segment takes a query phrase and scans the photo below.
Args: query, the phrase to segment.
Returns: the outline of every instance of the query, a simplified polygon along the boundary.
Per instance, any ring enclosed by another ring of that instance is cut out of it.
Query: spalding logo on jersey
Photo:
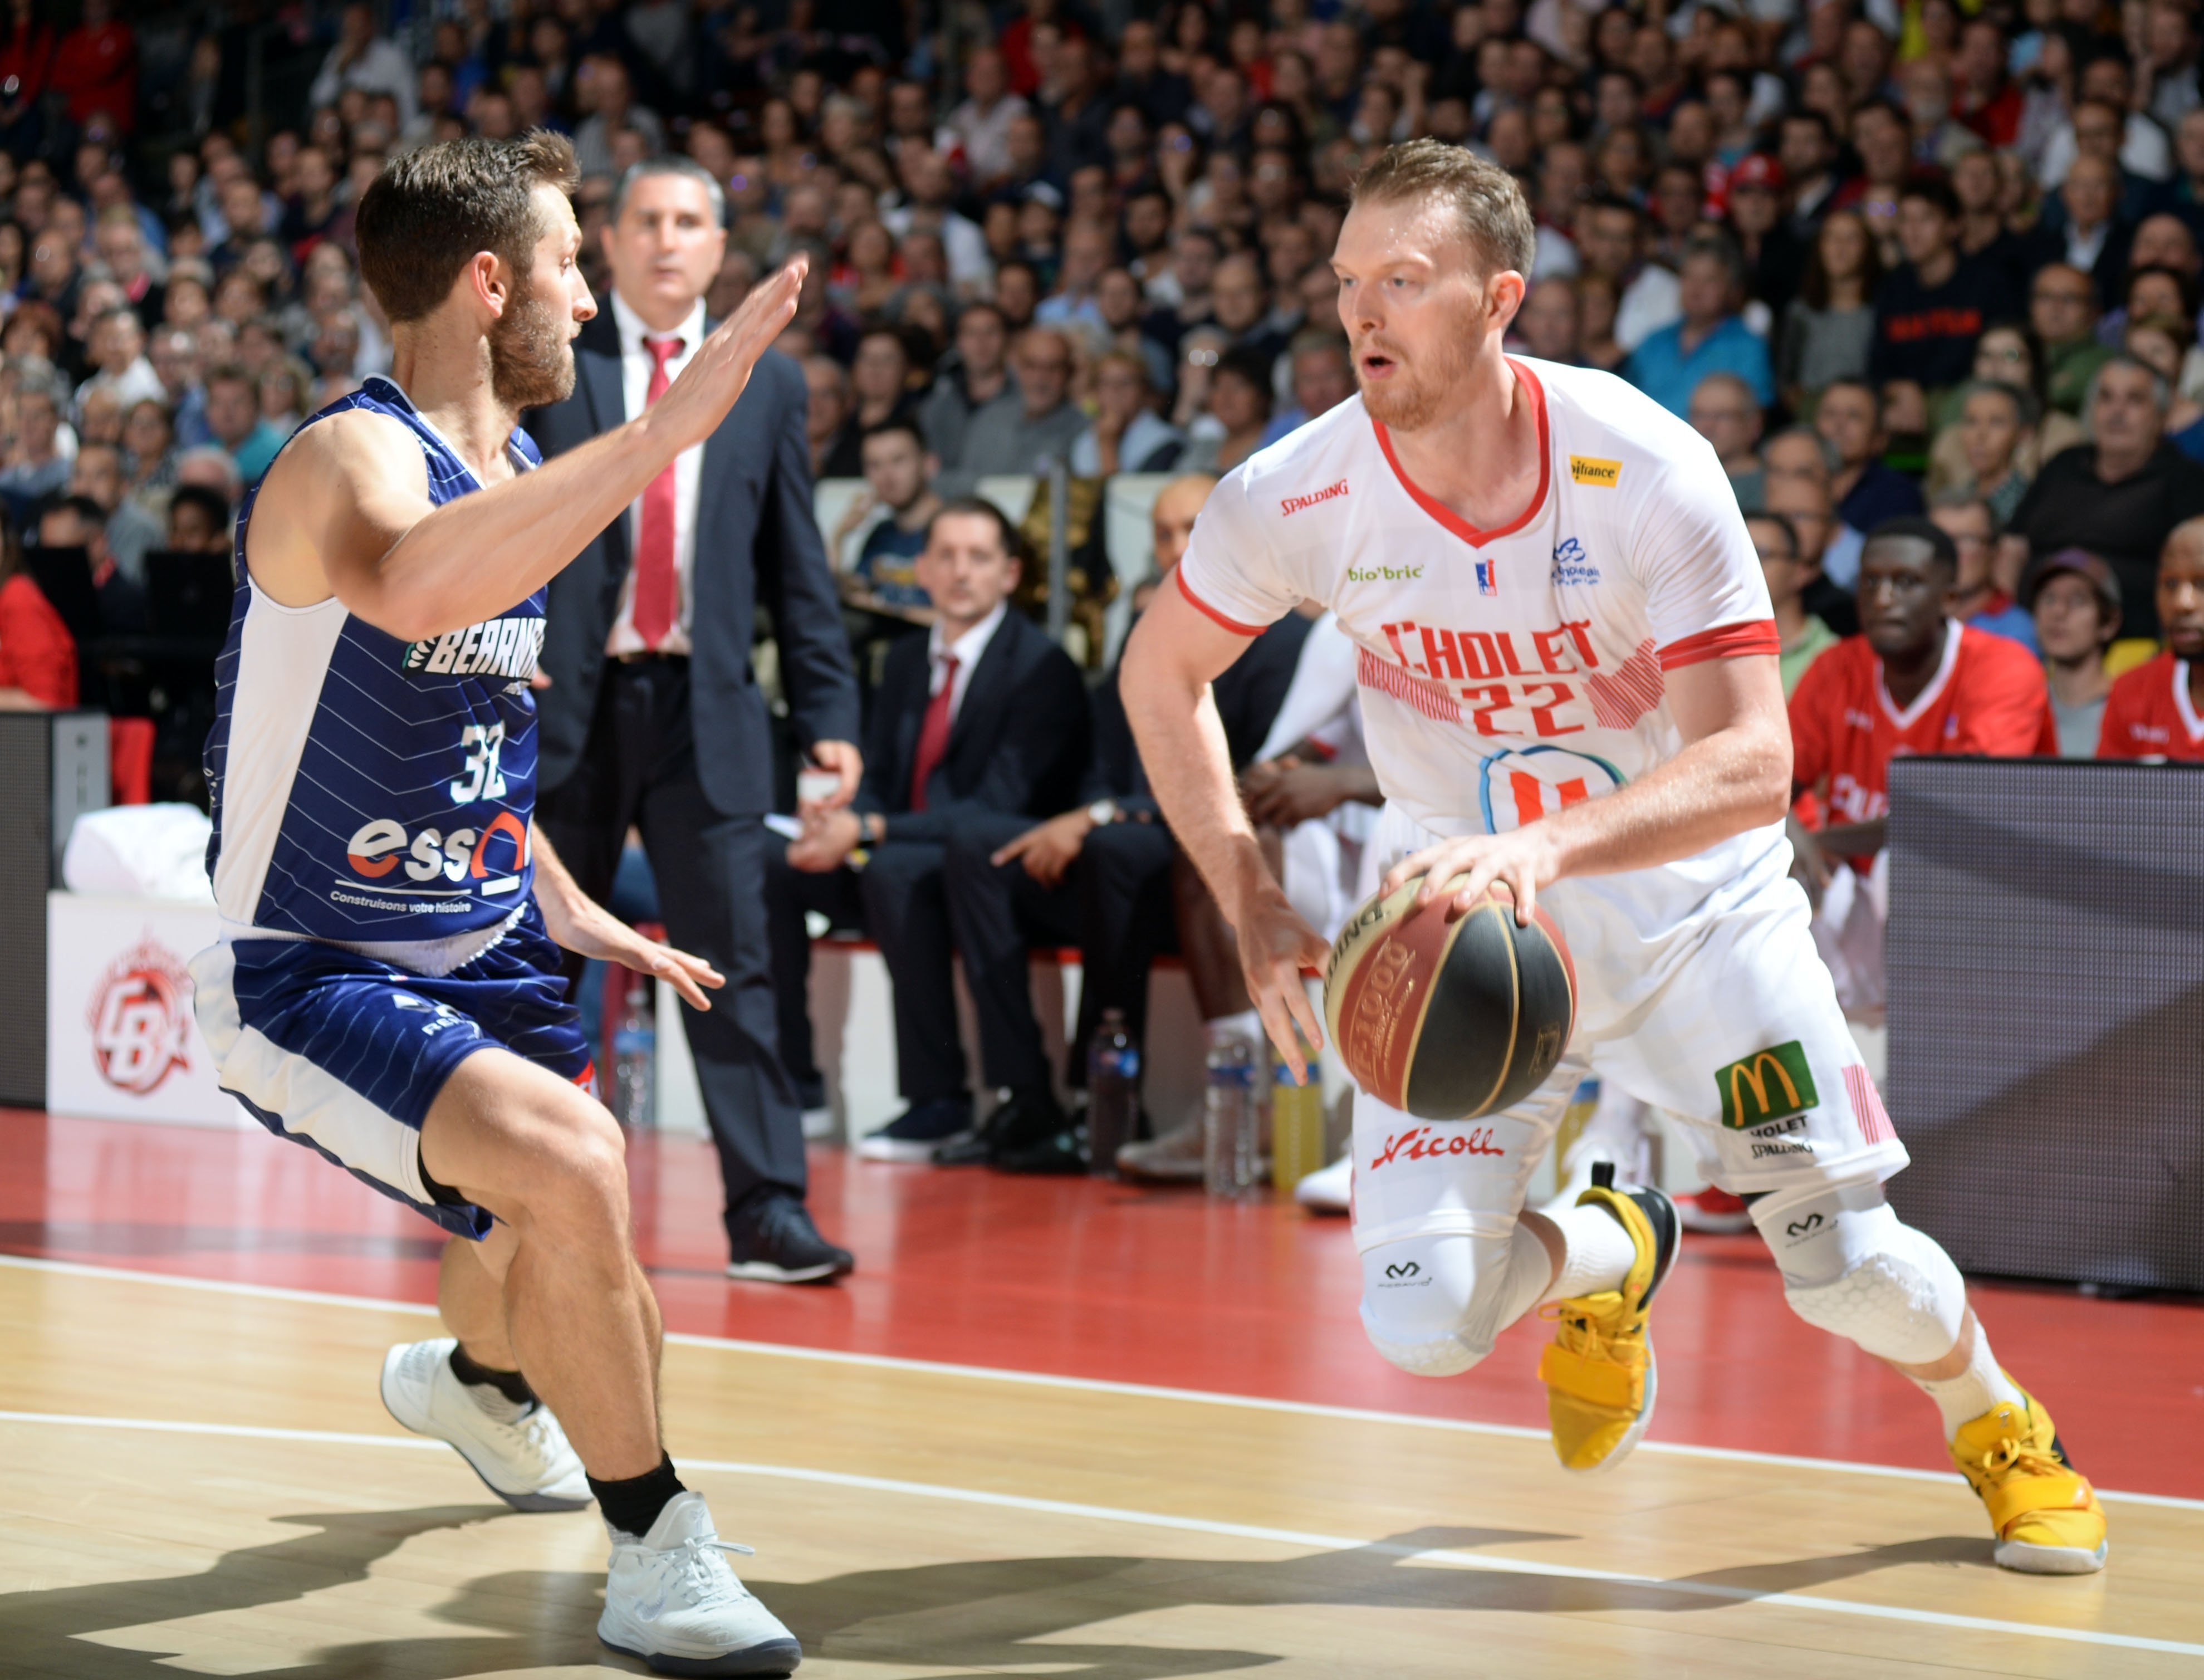
[[[471,676],[486,675],[525,681],[535,675],[543,645],[547,621],[539,616],[512,616],[488,620],[435,637],[408,643],[400,665],[406,675]]]

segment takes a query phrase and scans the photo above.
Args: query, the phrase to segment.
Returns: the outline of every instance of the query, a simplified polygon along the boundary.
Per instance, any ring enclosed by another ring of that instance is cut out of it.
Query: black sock
[[[667,1504],[686,1491],[668,1456],[662,1456],[660,1466],[641,1476],[607,1482],[590,1476],[586,1479],[606,1522],[619,1532],[640,1538],[649,1531]]]
[[[524,1406],[541,1403],[521,1372],[500,1370],[487,1367],[471,1358],[456,1341],[448,1359],[453,1373],[463,1385],[494,1387],[515,1405]]]

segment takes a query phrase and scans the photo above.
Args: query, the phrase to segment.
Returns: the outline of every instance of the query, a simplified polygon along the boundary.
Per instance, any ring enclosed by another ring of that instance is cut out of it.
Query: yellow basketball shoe
[[[2057,1575],[2092,1573],[2103,1568],[2108,1552],[2106,1518],[2088,1480],[2073,1470],[2046,1409],[2023,1391],[2019,1405],[2006,1401],[1964,1425],[1948,1449],[1954,1464],[1987,1505],[1996,1536],[1994,1556],[1998,1565],[2017,1571]]]
[[[1557,1322],[1556,1336],[1542,1354],[1538,1375],[1548,1388],[1552,1442],[1562,1468],[1580,1473],[1610,1469],[1627,1456],[1644,1435],[1655,1406],[1656,1372],[1648,1322],[1651,1298],[1674,1264],[1680,1241],[1680,1226],[1674,1204],[1658,1188],[1614,1189],[1611,1162],[1594,1167],[1594,1183],[1579,1196],[1576,1205],[1598,1204],[1619,1221],[1632,1237],[1637,1257],[1619,1288],[1551,1303],[1540,1314]]]

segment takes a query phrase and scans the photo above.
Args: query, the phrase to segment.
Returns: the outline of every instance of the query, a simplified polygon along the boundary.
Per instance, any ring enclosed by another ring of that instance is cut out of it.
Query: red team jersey
[[[2191,699],[2189,665],[2167,650],[2121,677],[2112,686],[2103,716],[2096,756],[2103,759],[2204,761],[2204,718],[2200,718]]]
[[[1863,636],[1848,638],[1810,665],[1789,703],[1796,783],[1822,795],[1832,823],[1869,822],[1887,813],[1887,764],[1899,755],[2056,756],[2056,727],[2044,676],[2035,657],[2020,643],[1949,621],[1944,654],[1932,682],[1904,713],[1894,707],[1884,683],[1881,660]]]

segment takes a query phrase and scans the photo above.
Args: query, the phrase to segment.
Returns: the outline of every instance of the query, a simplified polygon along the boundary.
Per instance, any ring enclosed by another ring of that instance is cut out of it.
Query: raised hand
[[[663,395],[644,417],[651,432],[668,439],[672,454],[703,441],[717,429],[740,396],[756,363],[793,317],[809,259],[801,253],[779,271],[754,287],[732,316],[706,338]]]

